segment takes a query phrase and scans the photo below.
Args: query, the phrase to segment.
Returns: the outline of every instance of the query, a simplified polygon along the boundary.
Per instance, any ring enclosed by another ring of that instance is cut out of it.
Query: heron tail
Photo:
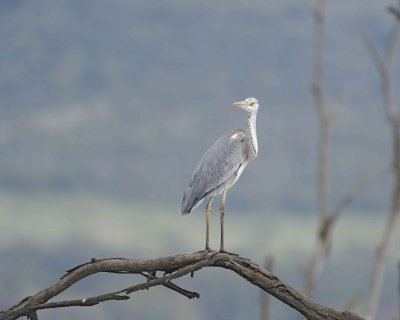
[[[206,189],[204,181],[200,179],[201,180],[196,180],[185,190],[182,203],[181,213],[184,215],[188,214],[192,211],[191,210],[196,208],[203,202],[205,195],[205,189]]]
[[[196,209],[199,205],[201,205],[204,200],[204,197],[200,199],[197,198],[193,193],[190,187],[184,193],[181,212],[183,216],[190,213],[192,209]]]
[[[182,203],[181,213],[184,215],[189,214],[194,205],[195,198],[191,187],[189,187],[185,190]]]

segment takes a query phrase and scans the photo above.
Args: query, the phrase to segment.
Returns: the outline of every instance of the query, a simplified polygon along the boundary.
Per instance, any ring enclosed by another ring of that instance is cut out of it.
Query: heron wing
[[[240,167],[246,160],[246,141],[247,137],[245,131],[238,129],[228,131],[224,134],[208,149],[199,162],[193,173],[191,183],[185,192],[182,207],[182,213],[189,213],[194,206],[207,195],[234,175],[238,171]]]

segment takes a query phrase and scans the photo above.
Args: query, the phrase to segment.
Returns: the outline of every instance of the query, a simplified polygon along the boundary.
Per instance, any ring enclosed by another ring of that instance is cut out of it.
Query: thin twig
[[[395,21],[390,31],[389,40],[385,53],[384,59],[384,63],[386,64],[388,69],[390,69],[393,63],[395,55],[397,42],[398,42],[400,30],[399,31],[398,22],[400,21]]]
[[[153,277],[147,282],[132,286],[119,290],[105,294],[100,295],[87,298],[63,301],[53,302],[44,304],[40,304],[34,307],[28,309],[28,311],[43,309],[58,308],[76,306],[93,306],[105,301],[116,300],[127,300],[130,298],[126,294],[149,288],[161,284],[190,298],[199,297],[199,295],[181,288],[170,282],[171,279],[182,276],[187,273],[196,271],[200,267],[204,267],[206,263],[204,260],[197,263],[180,269],[174,273],[161,277]],[[73,270],[79,269],[79,266]],[[120,273],[126,273],[125,271]]]
[[[314,35],[315,42],[313,55],[314,57],[314,69],[311,84],[311,89],[315,107],[319,118],[319,152],[318,190],[318,209],[321,220],[327,215],[327,211],[329,178],[329,159],[331,119],[328,115],[325,104],[323,84],[324,74],[324,21],[326,4],[326,0],[318,0],[315,6],[313,15],[315,24]]]
[[[375,174],[362,181],[353,187],[342,199],[330,215],[334,223],[338,219],[341,214],[352,202],[355,198],[367,188],[390,173],[392,167],[385,167],[379,171]]]
[[[391,83],[389,71],[391,67],[392,63],[394,59],[395,45],[398,40],[400,33],[398,23],[397,21],[392,28],[389,41],[386,49],[384,54],[384,58],[381,58],[377,49],[370,38],[364,33],[362,33],[362,38],[374,64],[378,71],[381,79],[381,85],[384,104],[383,104],[389,123],[397,127],[399,120],[397,108],[393,100]]]
[[[59,308],[78,306],[93,306],[105,301],[120,300],[128,300],[130,297],[126,295],[120,295],[111,293],[107,293],[109,294],[100,295],[88,298],[69,300],[53,302],[46,303],[33,306],[28,309],[29,314],[35,310],[39,310]]]
[[[165,283],[162,285],[178,293],[183,295],[189,299],[200,298],[200,297],[199,293],[187,290],[169,281]],[[142,274],[148,278],[148,280],[157,279],[157,278],[158,277]]]

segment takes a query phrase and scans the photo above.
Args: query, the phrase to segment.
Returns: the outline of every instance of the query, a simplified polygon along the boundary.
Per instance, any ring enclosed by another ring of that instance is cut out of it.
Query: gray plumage
[[[217,195],[222,193],[224,187],[229,185],[234,182],[240,168],[246,161],[249,147],[248,139],[245,132],[239,129],[232,129],[224,134],[208,149],[199,162],[193,173],[191,181],[184,194],[181,213],[188,214],[195,207],[200,204],[204,198],[210,195]],[[231,138],[236,136],[238,138]]]
[[[223,228],[224,208],[227,191],[232,187],[237,180],[248,163],[256,157],[258,150],[256,127],[256,118],[259,105],[257,99],[251,97],[239,102],[234,103],[234,106],[244,109],[249,113],[248,119],[246,123],[246,130],[234,129],[227,132],[220,137],[206,152],[201,159],[193,172],[191,181],[184,193],[181,210],[182,214],[188,214],[202,202],[206,197],[210,197],[206,210],[206,250],[209,250],[209,225],[212,202],[215,196],[222,194],[222,199],[219,211],[221,228],[221,236],[220,251],[224,253],[224,235]]]

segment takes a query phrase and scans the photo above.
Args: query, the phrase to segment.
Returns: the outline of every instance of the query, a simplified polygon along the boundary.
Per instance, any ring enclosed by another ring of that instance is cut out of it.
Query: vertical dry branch
[[[323,86],[324,70],[324,24],[325,16],[326,0],[318,0],[314,10],[314,21],[315,25],[314,34],[315,41],[314,50],[314,69],[312,83],[312,93],[319,121],[319,154],[318,185],[318,210],[321,218],[324,218],[327,214],[328,193],[329,179],[329,162],[330,140],[330,136],[331,120],[325,107]]]
[[[314,26],[314,41],[313,58],[314,65],[311,84],[311,90],[314,103],[318,118],[319,131],[318,152],[317,200],[319,217],[318,228],[318,235],[315,247],[310,262],[305,271],[305,294],[310,297],[313,297],[316,286],[321,273],[324,267],[330,248],[333,230],[335,224],[342,213],[358,194],[364,190],[372,183],[380,178],[386,173],[386,169],[376,175],[371,176],[354,187],[348,192],[332,211],[329,206],[330,164],[331,136],[332,126],[339,116],[344,104],[339,104],[336,108],[330,111],[325,102],[323,85],[324,77],[324,53],[326,0],[318,0],[313,8]]]
[[[324,26],[326,6],[326,0],[318,0],[314,8],[313,14],[315,27],[314,30],[314,67],[311,90],[315,107],[318,115],[319,131],[318,154],[318,172],[317,195],[319,218],[319,234],[316,246],[310,263],[306,271],[305,278],[305,294],[311,297],[313,296],[316,285],[324,264],[328,249],[328,232],[323,232],[328,224],[328,207],[329,195],[330,165],[329,161],[330,155],[331,129],[334,119],[328,112],[325,103],[323,86],[324,70]]]
[[[395,54],[395,50],[398,43],[400,31],[400,25],[396,18],[391,30],[388,43],[383,57],[380,56],[377,49],[367,37],[364,38],[368,50],[379,73],[381,84],[383,103],[389,125],[391,129],[393,146],[392,165],[392,170],[395,182],[392,197],[392,208],[381,239],[376,249],[371,279],[368,301],[366,318],[370,320],[376,319],[386,266],[386,258],[388,249],[395,230],[397,221],[400,213],[400,121],[397,107],[393,98],[392,83],[390,74],[392,67]]]

